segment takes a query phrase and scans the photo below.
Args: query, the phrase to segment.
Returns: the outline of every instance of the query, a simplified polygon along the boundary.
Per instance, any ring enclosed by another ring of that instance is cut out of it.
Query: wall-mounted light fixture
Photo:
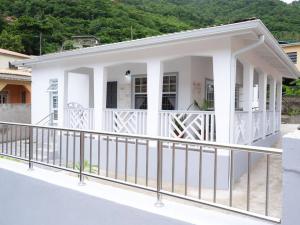
[[[125,73],[125,77],[127,78],[130,77],[131,73],[130,69],[129,71],[128,69]]]

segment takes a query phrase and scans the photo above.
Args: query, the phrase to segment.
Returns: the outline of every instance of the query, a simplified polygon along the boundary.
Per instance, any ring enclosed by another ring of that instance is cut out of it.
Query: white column
[[[262,112],[261,127],[262,137],[264,138],[266,134],[266,102],[267,84],[267,74],[265,73],[260,73],[259,76],[259,108]]]
[[[66,108],[65,101],[65,94],[67,98],[67,90],[69,89],[65,89],[65,85],[67,85],[68,80],[64,79],[66,78],[66,74],[65,71],[58,70],[60,71],[57,72],[61,75],[57,77],[58,79],[58,117],[57,126],[62,127],[66,126],[65,125],[65,106]]]
[[[272,111],[271,120],[271,128],[273,134],[275,131],[275,124],[276,114],[275,109],[276,93],[276,81],[273,77],[270,84],[270,111]]]
[[[254,67],[251,65],[246,63],[244,64],[243,85],[243,98],[244,102],[243,106],[243,110],[248,112],[247,122],[246,124],[247,130],[248,144],[251,144],[253,139],[252,124],[252,119],[253,113],[252,109],[253,101],[253,87],[254,71]]]
[[[278,112],[279,116],[278,117],[280,118],[276,118],[279,122],[278,121],[279,125],[279,131],[281,126],[281,121],[282,105],[282,78],[280,78],[280,80],[277,84],[277,109],[276,109],[279,113]]]
[[[216,120],[216,141],[223,143],[228,143],[232,142],[233,138],[233,128],[234,106],[234,93],[235,89],[236,59],[232,61],[231,58],[231,53],[230,49],[225,49],[217,53],[213,57],[213,62],[214,84],[214,97],[215,99],[214,104]]]
[[[94,67],[94,126],[95,130],[103,130],[104,128],[104,120],[105,122],[104,114],[104,110],[106,107],[106,93],[107,79],[107,75],[106,68],[100,65]]]
[[[152,59],[154,60],[149,60],[147,63],[147,99],[148,103],[147,116],[147,134],[152,136],[156,136],[159,135],[159,112],[161,109],[161,104],[162,98],[161,94],[162,86],[163,66],[161,61],[158,59]]]
[[[283,211],[282,216],[282,225],[294,225],[299,224],[300,218],[299,208],[300,196],[299,188],[300,186],[300,147],[299,149],[300,143],[300,131],[296,131],[293,133],[288,134],[283,137],[283,158],[282,162],[283,168],[283,203],[282,207]]]

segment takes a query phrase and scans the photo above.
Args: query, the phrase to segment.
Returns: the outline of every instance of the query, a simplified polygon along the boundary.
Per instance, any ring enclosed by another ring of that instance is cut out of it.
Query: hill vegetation
[[[291,4],[287,4],[278,0],[157,0],[0,0],[0,47],[9,49],[29,54],[39,54],[39,39],[42,34],[42,54],[60,50],[62,43],[73,35],[83,35],[90,34],[99,37],[102,43],[109,43],[131,39],[131,34],[134,39],[138,38],[190,29],[229,23],[241,19],[253,17],[261,18],[277,39],[284,40],[300,40],[300,1]]]

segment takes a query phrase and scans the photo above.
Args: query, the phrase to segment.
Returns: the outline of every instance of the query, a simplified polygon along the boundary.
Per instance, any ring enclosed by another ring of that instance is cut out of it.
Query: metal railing
[[[96,178],[156,193],[158,206],[162,206],[162,195],[169,196],[226,210],[239,213],[274,222],[280,222],[279,216],[274,217],[270,213],[270,199],[270,192],[271,170],[271,162],[277,158],[281,161],[282,150],[278,149],[252,146],[222,144],[210,142],[147,136],[62,128],[13,123],[0,122],[1,144],[0,155],[28,162],[30,168],[32,169],[34,164],[58,169],[78,174],[80,178],[80,184],[84,184],[84,176]],[[262,194],[264,200],[259,203],[260,210],[251,206],[253,202],[252,196],[257,194],[251,187],[256,176],[266,173],[259,185],[264,182]],[[247,176],[243,190],[246,194],[245,199],[245,205],[241,207],[235,203],[235,193],[236,185],[243,176]],[[263,163],[263,170],[255,175],[253,171],[258,163]],[[274,179],[278,179],[277,174]],[[225,197],[223,192],[227,193]]]

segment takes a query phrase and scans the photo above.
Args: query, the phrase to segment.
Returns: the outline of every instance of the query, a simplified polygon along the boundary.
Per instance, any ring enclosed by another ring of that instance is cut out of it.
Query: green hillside
[[[43,53],[55,52],[61,48],[62,43],[73,35],[81,35],[90,34],[99,37],[102,43],[109,43],[131,39],[131,26],[133,33],[133,39],[138,38],[177,31],[228,23],[245,18],[256,17],[262,20],[279,40],[300,40],[300,1],[295,2],[289,5],[277,0],[0,0],[0,47],[31,54],[39,54],[39,35],[42,34]]]

